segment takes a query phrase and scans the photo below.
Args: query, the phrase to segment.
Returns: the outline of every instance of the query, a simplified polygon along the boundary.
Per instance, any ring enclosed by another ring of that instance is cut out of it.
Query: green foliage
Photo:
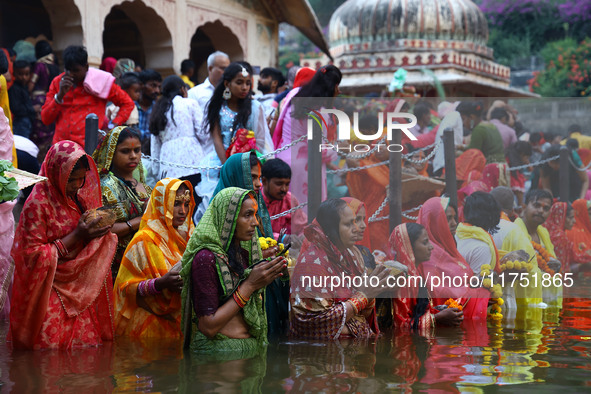
[[[550,43],[540,52],[546,63],[546,69],[538,73],[534,73],[534,77],[529,82],[530,90],[543,96],[548,97],[570,97],[591,96],[591,38],[587,38],[578,44],[573,38],[557,41]]]
[[[9,169],[13,168],[12,163],[6,160],[0,160],[0,202],[10,201],[15,199],[18,195],[19,191],[18,183],[17,183],[15,178],[13,177],[8,178],[4,176],[4,172]]]

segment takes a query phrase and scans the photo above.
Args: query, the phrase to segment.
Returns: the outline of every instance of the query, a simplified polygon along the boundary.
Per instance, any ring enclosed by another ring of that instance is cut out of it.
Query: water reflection
[[[505,391],[520,389],[557,391],[566,385],[578,391],[591,385],[591,299],[578,297],[564,299],[563,308],[521,309],[498,325],[487,322],[465,322],[461,329],[439,329],[430,336],[386,333],[378,339],[362,341],[344,341],[324,343],[286,340],[271,344],[265,352],[247,359],[234,360],[229,357],[184,356],[178,342],[154,341],[134,342],[118,337],[115,343],[97,348],[66,351],[12,352],[4,342],[0,346],[0,385],[2,392],[26,393],[31,392],[62,392],[66,393],[97,392],[238,392],[379,392],[383,391],[478,392],[492,388]],[[0,324],[0,335],[4,338],[7,325]]]

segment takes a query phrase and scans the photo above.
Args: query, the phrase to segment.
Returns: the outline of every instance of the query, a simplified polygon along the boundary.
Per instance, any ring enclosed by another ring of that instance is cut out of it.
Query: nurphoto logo
[[[323,125],[328,130],[328,124],[325,118],[326,115],[334,115],[338,121],[337,128],[337,139],[339,143],[335,145],[327,143],[320,143],[319,151],[330,150],[353,152],[367,152],[371,150],[372,146],[368,144],[357,144],[343,145],[341,141],[346,141],[351,140],[351,130],[353,130],[354,135],[358,140],[367,141],[375,141],[383,138],[384,122],[386,118],[386,141],[391,141],[394,130],[399,129],[411,140],[418,140],[409,129],[413,127],[417,124],[417,119],[414,114],[403,112],[377,112],[378,126],[376,131],[371,130],[372,134],[367,130],[360,131],[359,126],[359,112],[353,112],[353,122],[346,113],[337,109],[323,109],[319,110],[313,110],[308,113],[307,134],[310,141],[313,137],[313,128],[315,123],[322,129]],[[377,150],[386,149],[390,152],[402,152],[403,146],[399,144],[391,144],[379,143],[373,145]],[[409,123],[400,123],[399,119],[408,119]]]

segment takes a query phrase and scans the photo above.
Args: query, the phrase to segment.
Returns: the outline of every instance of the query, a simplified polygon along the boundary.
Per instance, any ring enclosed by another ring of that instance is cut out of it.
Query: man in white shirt
[[[206,107],[213,94],[215,87],[219,84],[222,79],[223,73],[225,69],[230,63],[229,57],[225,52],[217,51],[211,54],[210,54],[207,60],[208,72],[208,78],[202,83],[192,88],[188,92],[188,97],[196,101],[206,115]]]

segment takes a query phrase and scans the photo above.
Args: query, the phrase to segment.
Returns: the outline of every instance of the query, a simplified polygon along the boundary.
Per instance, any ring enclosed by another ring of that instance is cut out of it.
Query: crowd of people
[[[100,70],[89,67],[85,48],[74,45],[63,50],[64,72],[60,73],[49,43],[40,40],[35,47],[36,62],[0,60],[0,71],[13,81],[0,118],[2,159],[14,160],[17,166],[48,178],[21,196],[24,203],[16,229],[2,227],[0,316],[10,319],[9,340],[15,348],[34,349],[94,346],[117,337],[175,339],[195,353],[222,353],[244,358],[264,347],[270,338],[288,335],[303,339],[369,338],[385,331],[417,331],[427,336],[439,326],[459,327],[470,322],[514,318],[519,308],[561,306],[563,284],[572,275],[585,275],[591,265],[591,210],[588,173],[582,167],[591,161],[591,139],[576,125],[570,126],[567,139],[526,131],[513,107],[499,100],[486,109],[481,101],[441,102],[436,108],[429,100],[386,99],[390,112],[412,112],[417,118],[413,139],[402,141],[409,154],[402,170],[418,180],[440,176],[446,170],[440,150],[426,158],[425,148],[439,149],[443,129],[453,128],[457,152],[458,204],[436,190],[424,201],[412,200],[419,212],[389,233],[386,220],[368,220],[379,210],[387,217],[390,208],[383,206],[390,175],[383,151],[339,156],[335,150],[323,150],[321,168],[308,168],[307,126],[309,109],[298,105],[298,98],[314,98],[320,107],[329,108],[338,95],[342,74],[336,66],[292,68],[286,77],[276,68],[261,69],[255,96],[253,67],[245,61],[233,61],[223,52],[213,52],[207,60],[208,78],[196,85],[193,61],[182,62],[180,75],[161,76],[156,70],[140,70],[131,59],[106,58]],[[445,277],[484,278],[461,286],[412,284],[383,291],[393,277]],[[568,146],[571,160],[569,201],[557,201],[559,162],[556,156],[562,142]],[[322,177],[322,203],[310,223],[301,203],[308,201],[307,172],[318,171]],[[93,154],[85,153],[85,116],[96,113],[103,133]],[[368,277],[373,286],[341,285],[331,289],[305,278]],[[379,123],[374,114],[360,117],[361,132],[374,135]],[[530,280],[515,286],[497,280],[502,274],[526,275]],[[322,130],[329,141],[335,140],[335,119],[328,119]],[[12,215],[13,202],[3,202],[2,218]],[[328,172],[346,167],[350,172]],[[535,161],[551,159],[539,167]]]

